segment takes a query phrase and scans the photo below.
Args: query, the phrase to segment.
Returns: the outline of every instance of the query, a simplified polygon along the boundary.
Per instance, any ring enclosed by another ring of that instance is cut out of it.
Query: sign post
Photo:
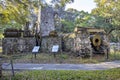
[[[32,48],[32,52],[34,55],[34,56],[36,60],[36,56],[40,48],[40,46],[34,46],[33,50]]]
[[[13,60],[11,58],[10,62],[12,70],[12,76],[14,77],[15,76],[13,64]]]

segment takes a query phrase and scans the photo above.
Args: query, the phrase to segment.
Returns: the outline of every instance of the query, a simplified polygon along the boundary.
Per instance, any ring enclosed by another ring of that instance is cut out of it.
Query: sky
[[[79,11],[84,10],[85,12],[89,12],[90,13],[92,9],[96,7],[96,3],[95,5],[94,0],[74,0],[74,3],[68,4],[66,5],[66,9],[71,8],[77,9]],[[46,2],[50,2],[52,0],[46,0]]]

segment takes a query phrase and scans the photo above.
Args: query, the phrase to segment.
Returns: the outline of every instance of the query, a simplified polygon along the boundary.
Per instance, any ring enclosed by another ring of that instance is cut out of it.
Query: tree
[[[75,20],[75,25],[83,27],[92,27],[94,23],[95,19],[93,15],[89,14],[88,12],[80,11],[78,15]]]
[[[60,12],[63,11],[64,11],[66,4],[71,3],[75,2],[73,1],[75,0],[52,0],[51,2],[54,9]]]
[[[75,27],[74,22],[73,22],[63,19],[62,21],[61,19],[62,28],[62,32],[67,33],[73,32],[74,28]]]
[[[113,26],[109,26],[109,28],[120,28],[120,20],[119,22],[120,18],[120,14],[119,16],[120,12],[119,13],[120,9],[120,1],[118,0],[95,0],[96,4],[97,4],[97,8],[93,9],[92,14],[97,15],[98,15],[106,20],[103,20],[107,22],[105,23],[108,23],[112,25]]]
[[[1,16],[0,15],[1,20],[0,18],[1,22],[2,25],[7,24],[15,23],[24,24],[27,20],[28,18],[24,16],[28,16],[28,5],[26,4],[24,4],[24,2],[18,0],[18,1],[11,0],[9,1],[5,1],[4,5],[1,5],[4,3],[1,3],[0,7],[1,11],[0,10]]]
[[[36,16],[37,18],[37,14],[36,14],[38,10],[38,6],[42,5],[42,4],[41,0],[6,0],[0,0],[0,25],[2,28],[3,29],[7,27],[13,27],[18,28],[16,27],[20,28],[24,26],[25,26],[26,22],[28,22],[34,19],[33,18],[33,17],[30,16]],[[40,2],[40,4],[36,4],[38,3],[38,1]],[[2,31],[1,29],[0,31]]]
[[[58,5],[64,7],[65,7],[67,3],[71,3],[75,1],[73,0],[52,0],[51,3],[55,4],[53,5]]]
[[[97,20],[97,25],[98,23],[102,25],[100,27],[104,28],[107,32],[109,36],[111,32],[112,34],[111,35],[111,36],[115,36],[116,33],[119,38],[120,38],[118,35],[120,35],[118,33],[119,31],[117,30],[120,30],[120,14],[119,16],[120,12],[120,0],[94,0],[97,5],[97,8],[96,8],[92,10],[92,14],[94,14],[95,15]],[[115,32],[112,33],[113,30]]]

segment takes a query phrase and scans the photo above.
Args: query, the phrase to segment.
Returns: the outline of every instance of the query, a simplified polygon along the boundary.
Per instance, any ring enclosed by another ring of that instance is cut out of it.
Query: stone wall
[[[75,53],[76,51],[78,55],[85,55],[86,56],[91,55],[92,51],[91,43],[89,33],[88,33],[85,31],[81,31],[81,32],[76,34],[76,37],[74,43],[75,41],[74,49]]]
[[[63,37],[63,41],[64,51],[71,52],[75,53],[77,55],[81,55],[86,56],[91,55],[92,51],[91,44],[91,42],[89,38],[89,34],[84,32],[80,32],[82,33],[74,33],[68,34],[68,36]]]
[[[55,30],[54,21],[54,12],[52,7],[44,7],[43,9],[42,7],[41,14],[41,26],[40,24],[42,36],[49,36],[49,34],[50,32]]]
[[[61,51],[61,37],[43,37],[42,39],[41,48],[42,52],[52,52],[52,49],[53,45],[59,45],[59,51]]]
[[[64,34],[63,37],[62,46],[63,44],[63,51],[70,52],[74,52],[74,40],[76,36],[74,33],[69,33],[71,34]]]
[[[36,45],[36,39],[34,38],[3,38],[3,40],[2,44],[3,42],[2,46],[3,50],[3,54],[13,54],[25,52],[32,52],[33,47]]]

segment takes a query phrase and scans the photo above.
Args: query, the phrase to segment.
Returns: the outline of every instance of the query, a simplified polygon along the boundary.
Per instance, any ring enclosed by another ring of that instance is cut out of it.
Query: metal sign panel
[[[58,52],[59,48],[59,45],[53,45],[52,50],[52,52]]]
[[[40,46],[34,46],[34,48],[32,50],[33,53],[37,53],[39,50]]]

